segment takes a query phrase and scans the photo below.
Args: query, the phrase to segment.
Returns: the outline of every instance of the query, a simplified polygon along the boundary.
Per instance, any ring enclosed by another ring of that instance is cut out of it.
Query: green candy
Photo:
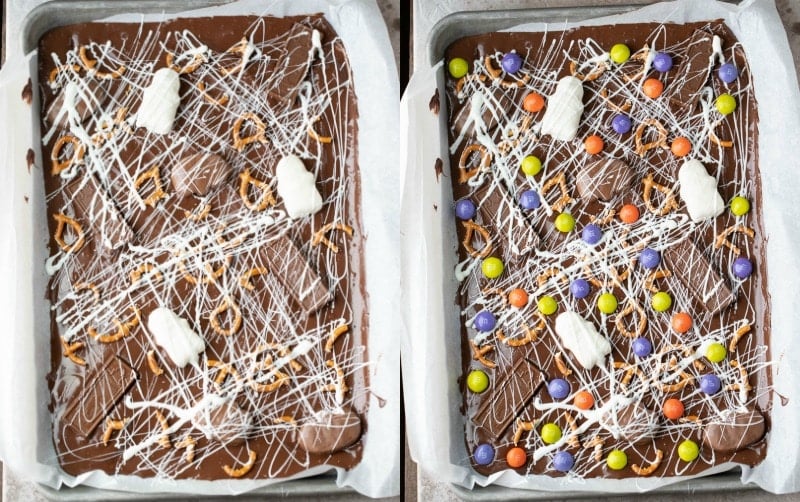
[[[699,455],[699,446],[694,441],[690,440],[684,440],[678,447],[678,454],[681,459],[686,462],[690,462],[695,460]]]
[[[600,311],[605,314],[611,314],[615,312],[618,306],[618,302],[615,296],[611,293],[606,292],[600,295],[597,300],[597,306]]]
[[[545,444],[553,444],[560,440],[562,436],[562,432],[559,426],[553,423],[548,423],[543,425],[541,431],[541,438]]]
[[[705,357],[710,361],[714,363],[719,363],[723,361],[727,357],[727,352],[724,346],[720,343],[715,342],[709,345],[706,351]]]
[[[715,102],[715,106],[719,113],[723,115],[727,115],[731,113],[736,109],[737,105],[735,98],[729,94],[725,93],[717,97]]]
[[[529,176],[534,176],[540,172],[542,168],[541,160],[537,156],[530,155],[523,158],[521,165],[521,169],[523,173]]]
[[[624,44],[615,44],[610,51],[610,56],[611,60],[618,64],[624,63],[626,61],[630,58],[630,49]]]
[[[661,291],[655,294],[653,297],[651,302],[652,308],[658,312],[663,312],[667,310],[671,307],[672,303],[672,299],[669,293]]]
[[[452,77],[456,78],[460,78],[464,76],[468,73],[469,69],[468,63],[465,59],[461,58],[454,58],[449,61],[448,68],[450,73]]]
[[[498,258],[494,257],[489,257],[483,260],[481,267],[483,273],[487,278],[492,279],[496,278],[503,274],[504,266],[503,261]]]
[[[489,379],[485,372],[478,370],[472,370],[469,374],[467,378],[467,385],[470,391],[477,393],[482,393],[488,388],[489,384]]]
[[[556,301],[553,297],[545,295],[540,298],[537,302],[538,309],[542,314],[547,315],[551,315],[555,313],[558,309],[558,305]]]
[[[730,209],[732,213],[736,216],[742,216],[748,213],[750,209],[750,205],[749,200],[745,198],[740,196],[736,196],[731,199],[730,205]]]
[[[627,456],[625,452],[621,450],[615,449],[609,453],[606,462],[608,467],[613,470],[620,470],[626,467],[627,463]]]
[[[563,233],[568,233],[575,229],[575,219],[571,214],[567,213],[560,213],[556,218],[554,223],[557,230]]]

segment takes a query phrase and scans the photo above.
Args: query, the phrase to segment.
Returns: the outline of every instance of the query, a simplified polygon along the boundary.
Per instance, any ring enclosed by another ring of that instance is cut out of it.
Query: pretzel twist
[[[165,60],[167,67],[178,73],[183,75],[192,73],[198,69],[206,60],[204,55],[200,53],[193,54],[192,60],[182,67],[175,65],[175,56],[172,52],[168,51],[166,53]],[[199,82],[198,86],[203,82]]]
[[[629,338],[634,338],[642,336],[647,326],[647,317],[643,308],[637,304],[631,299],[626,300],[626,306],[617,315],[615,321],[615,325],[619,332]],[[635,312],[639,315],[639,319],[634,330],[629,330],[625,324],[625,318]]]
[[[232,127],[233,144],[234,148],[240,153],[249,145],[256,142],[267,145],[268,141],[266,137],[266,127],[263,121],[259,116],[252,112],[247,112],[236,119]],[[242,131],[245,121],[252,122],[256,129],[255,133],[249,136],[242,137]]]
[[[491,60],[491,56],[486,56],[484,59],[484,64],[487,72],[493,81],[499,81],[501,86],[507,88],[518,87],[516,88],[522,87],[530,80],[530,76],[526,73],[522,79],[517,79],[513,82],[509,82],[504,79],[502,74],[503,70],[494,68],[493,64]]]
[[[732,251],[734,255],[740,255],[741,251],[739,248],[730,242],[729,236],[734,233],[740,233],[752,239],[754,238],[754,230],[741,224],[737,224],[729,227],[722,231],[715,239],[714,248],[718,249],[724,245]]]
[[[465,229],[465,233],[462,240],[462,244],[469,255],[476,259],[484,258],[490,254],[493,248],[489,231],[484,227],[471,220],[462,220],[461,222]],[[476,250],[472,243],[475,232],[480,236],[484,243],[480,250]]]
[[[156,268],[156,266],[150,263],[144,263],[138,267],[134,270],[129,273],[132,286],[137,284],[141,280],[143,275],[147,274],[153,276],[151,277],[157,281],[161,281],[163,277],[160,271]],[[150,273],[155,270],[154,274]]]
[[[669,149],[667,142],[667,132],[665,128],[659,120],[650,118],[640,123],[635,132],[635,153],[640,157],[644,157],[647,151],[656,148]],[[656,140],[648,143],[642,143],[645,130],[649,127],[653,127],[657,129],[658,135]]]
[[[462,77],[456,82],[455,89],[456,96],[460,98],[464,96],[462,96],[462,91],[465,84],[470,81],[486,82],[486,75],[479,75],[469,74]]]
[[[486,359],[485,355],[490,351],[494,350],[494,346],[490,345],[486,345],[482,347],[478,347],[473,340],[470,340],[470,345],[473,351],[473,359],[478,361],[488,368],[494,368],[497,366],[493,361]]]
[[[223,275],[227,268],[231,264],[232,258],[230,255],[224,257],[224,262],[216,269],[209,263],[203,263],[203,276],[199,281],[194,275],[190,274],[184,261],[183,254],[179,252],[178,257],[178,267],[184,279],[192,285],[203,284],[209,284],[214,283]]]
[[[49,84],[52,89],[56,89],[61,86],[57,82],[58,75],[63,72],[70,71],[74,73],[79,73],[81,69],[81,65],[73,64],[71,65],[61,65],[57,66],[50,71],[48,81]]]
[[[117,69],[109,72],[96,70],[97,60],[91,58],[87,53],[87,45],[82,45],[79,50],[79,57],[85,69],[91,74],[91,73],[98,78],[107,79],[113,79],[121,77],[124,73],[126,69],[125,65],[120,65]]]
[[[246,207],[253,211],[262,211],[268,207],[277,204],[272,192],[270,186],[267,182],[256,179],[251,174],[248,166],[240,175],[240,182],[239,193],[242,200]],[[248,193],[250,185],[260,190],[261,194],[256,202],[251,201]]]
[[[205,82],[199,81],[196,86],[202,97],[205,101],[213,105],[224,107],[229,101],[229,95],[224,93],[220,98],[214,98],[207,93]]]
[[[660,465],[663,459],[664,454],[662,450],[658,449],[656,453],[656,459],[651,463],[644,467],[641,467],[637,464],[632,464],[631,468],[637,475],[642,476],[648,476],[652,474]]]
[[[228,476],[235,478],[239,478],[245,476],[254,467],[257,456],[257,453],[253,450],[249,450],[249,457],[247,462],[238,468],[233,468],[227,465],[223,465],[223,469]]]
[[[198,222],[203,220],[210,214],[212,207],[210,203],[206,202],[200,206],[200,210],[195,212],[191,211],[184,211],[184,217],[190,220]]]
[[[459,159],[459,183],[463,184],[481,172],[487,171],[492,161],[492,154],[487,150],[485,146],[478,144],[470,144],[463,149]],[[467,163],[471,155],[476,152],[480,153],[480,162],[476,167],[470,168],[467,167]]]
[[[674,210],[677,210],[679,206],[676,200],[673,188],[669,188],[654,181],[653,174],[649,173],[643,180],[643,197],[646,207],[651,213],[663,216]],[[653,204],[652,197],[654,189],[660,192],[664,195],[664,200],[660,207]]]
[[[135,307],[129,307],[129,310],[133,313],[133,317],[128,321],[123,322],[116,318],[112,321],[116,328],[115,333],[104,334],[100,334],[93,326],[89,326],[88,331],[89,335],[95,340],[101,343],[112,343],[120,340],[125,337],[129,336],[131,330],[139,325],[140,319],[139,310]]]
[[[661,290],[655,286],[655,281],[661,279],[668,278],[672,276],[672,271],[665,269],[657,269],[646,276],[643,283],[644,287],[649,291],[653,293],[657,293]]]
[[[251,370],[248,374],[247,382],[251,389],[257,392],[265,393],[272,392],[283,386],[288,384],[289,375],[280,371],[273,369],[273,362],[272,357],[268,355],[259,365],[255,360],[258,354],[266,350],[267,346],[262,346],[252,355],[253,361]],[[270,376],[274,377],[274,381],[267,383],[261,383],[256,381],[253,377],[253,373],[259,369],[266,370],[270,370],[271,374]]]
[[[242,57],[237,64],[230,68],[220,68],[220,73],[225,76],[241,71],[245,65],[245,56],[248,52],[249,42],[247,38],[243,37],[238,43],[225,51],[226,54],[240,55]]]
[[[579,72],[578,71],[577,61],[570,61],[569,66],[570,71],[571,75],[580,80],[586,82],[595,80],[603,74],[609,67],[608,63],[604,61],[599,63],[595,65],[592,71],[585,75]]]
[[[99,303],[100,299],[100,295],[99,288],[93,283],[89,283],[83,282],[76,284],[73,288],[73,290],[76,295],[82,291],[86,290],[92,292],[93,303],[95,304]]]
[[[63,136],[59,137],[52,149],[50,158],[52,163],[51,174],[58,175],[70,168],[73,164],[78,165],[83,163],[86,151],[85,147],[78,138],[70,134],[66,134]],[[67,144],[72,145],[73,151],[71,157],[60,161],[62,151]]]
[[[167,193],[163,189],[161,178],[160,169],[158,165],[154,165],[151,169],[149,169],[138,176],[134,182],[134,188],[138,191],[148,180],[152,180],[154,184],[154,191],[149,196],[144,199],[144,203],[154,208],[159,200],[167,197]]]
[[[315,232],[312,238],[311,243],[312,246],[317,246],[321,243],[325,245],[335,253],[338,253],[339,249],[337,245],[329,240],[325,235],[330,231],[337,230],[344,232],[347,236],[352,237],[353,233],[353,228],[350,226],[341,222],[334,223],[328,223]]]
[[[265,267],[255,267],[246,271],[241,275],[239,280],[240,286],[247,290],[251,291],[255,289],[255,285],[253,284],[251,280],[254,276],[258,276],[268,274],[269,270]]]
[[[57,221],[57,226],[53,238],[59,246],[62,251],[66,253],[71,253],[79,251],[85,243],[85,236],[81,225],[74,219],[61,213],[53,213],[53,219]],[[76,233],[76,237],[72,244],[68,244],[65,240],[63,234],[67,225]]]
[[[241,311],[237,304],[229,296],[225,296],[220,304],[211,312],[209,320],[211,326],[215,333],[225,336],[230,336],[238,332],[242,325],[242,316]],[[234,317],[229,327],[227,328],[223,328],[218,317],[229,310],[233,312]]]
[[[600,95],[607,107],[613,111],[620,113],[624,113],[630,110],[632,106],[631,100],[627,100],[623,105],[617,105],[611,101],[608,97],[608,92],[604,86],[600,91]]]
[[[564,172],[562,171],[545,181],[541,189],[541,195],[543,199],[553,188],[557,186],[561,193],[561,197],[554,203],[551,206],[554,211],[561,212],[573,199],[570,197],[566,182],[566,178]]]

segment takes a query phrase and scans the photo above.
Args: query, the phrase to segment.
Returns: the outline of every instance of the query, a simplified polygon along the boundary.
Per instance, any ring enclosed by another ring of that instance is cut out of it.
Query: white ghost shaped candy
[[[549,134],[555,139],[563,141],[569,141],[575,138],[584,106],[582,101],[583,95],[583,88],[580,80],[572,76],[566,76],[559,81],[553,95],[548,98],[547,107],[541,125],[541,135]]]
[[[302,160],[295,155],[288,155],[280,160],[276,168],[277,186],[278,195],[282,198],[288,215],[293,219],[304,217],[315,213],[321,209],[323,201],[321,196],[315,185],[315,179],[313,174],[307,171]]]
[[[190,363],[197,366],[198,360],[198,354],[205,350],[205,341],[191,329],[187,320],[182,318],[168,308],[160,307],[150,313],[148,320],[148,329],[155,339],[156,343],[166,351],[169,357],[176,366],[183,367]]]
[[[685,162],[679,170],[678,177],[680,184],[680,196],[686,205],[689,215],[693,222],[703,221],[720,215],[724,210],[725,204],[718,191],[716,179],[708,174],[702,163],[696,159],[692,159]]]
[[[168,134],[172,129],[178,107],[180,102],[179,91],[180,81],[178,73],[169,68],[161,68],[154,73],[152,81],[144,91],[141,104],[137,113],[136,126],[145,128],[152,133],[161,134]]]
[[[599,333],[591,322],[585,319],[578,313],[571,311],[565,311],[556,317],[555,330],[565,348],[570,350],[581,365],[586,369],[590,369],[597,365],[602,365],[606,356],[612,351],[609,341]]]

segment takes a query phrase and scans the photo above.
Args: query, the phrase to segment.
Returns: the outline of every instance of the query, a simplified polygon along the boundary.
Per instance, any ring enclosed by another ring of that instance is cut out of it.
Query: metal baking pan
[[[448,46],[460,38],[507,29],[522,24],[539,22],[554,23],[572,22],[624,13],[640,8],[648,2],[633,4],[596,7],[576,7],[540,8],[486,11],[462,11],[451,14],[443,18],[432,27],[426,45],[426,50],[430,64],[433,65],[443,58],[445,50]],[[451,485],[451,489],[460,499],[470,501],[500,501],[504,502],[528,500],[541,500],[591,498],[620,495],[578,491],[558,492],[514,489],[499,486],[477,487],[471,490],[458,485]],[[757,485],[741,483],[741,469],[736,467],[726,472],[680,482],[647,493],[653,494],[714,493],[750,491],[761,490]],[[447,113],[440,113],[441,120],[446,120]],[[738,4],[738,0],[722,0]]]
[[[189,2],[178,2],[169,0],[54,0],[39,5],[27,15],[22,24],[23,49],[25,53],[37,48],[39,39],[48,31],[56,27],[76,23],[89,22],[124,13],[171,13],[226,4],[231,0],[193,0]],[[248,501],[263,500],[267,498],[287,497],[301,499],[325,497],[326,500],[352,500],[364,498],[349,487],[342,488],[336,487],[336,474],[332,471],[312,477],[285,481],[255,490],[241,496],[237,500]],[[79,502],[137,500],[155,501],[160,500],[220,500],[220,496],[207,496],[175,493],[153,494],[106,490],[83,486],[58,490],[35,483],[36,490],[47,500]],[[31,75],[33,81],[37,75]],[[38,124],[38,110],[36,120]]]

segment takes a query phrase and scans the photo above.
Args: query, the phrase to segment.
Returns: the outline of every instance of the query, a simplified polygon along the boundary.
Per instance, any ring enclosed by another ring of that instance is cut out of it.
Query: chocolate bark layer
[[[236,17],[181,19],[158,24],[86,24],[55,28],[40,39],[38,89],[41,95],[44,172],[50,239],[47,271],[51,275],[49,299],[53,307],[50,384],[54,449],[63,469],[74,476],[91,471],[180,479],[281,478],[322,465],[350,468],[360,461],[369,424],[359,418],[367,416],[367,321],[356,141],[356,99],[344,45],[321,15],[282,18]],[[301,159],[323,201],[321,210],[291,220],[276,187],[276,164],[289,154]],[[321,427],[320,416],[355,417],[339,424],[344,427],[341,437]],[[322,439],[306,449],[301,430],[318,430]]]
[[[490,465],[472,464],[483,475],[509,469],[505,456],[512,447],[524,448],[527,462],[515,470],[522,474],[614,478],[693,475],[729,461],[753,466],[765,458],[769,424],[771,384],[767,370],[770,321],[757,147],[757,108],[745,50],[721,22],[679,24],[641,24],[587,27],[545,33],[494,33],[458,39],[445,51],[445,63],[456,57],[466,60],[470,71],[463,79],[447,75],[445,99],[449,130],[451,183],[455,202],[466,198],[476,205],[476,216],[467,222],[454,218],[458,235],[457,302],[461,309],[462,388],[466,449],[471,455],[480,444],[490,444],[496,453]],[[697,159],[715,186],[684,191],[677,179],[681,165]],[[716,214],[715,190],[726,204],[736,195],[749,199],[751,210],[735,216],[727,206],[718,216],[690,218],[684,197],[691,197],[695,215]],[[585,343],[573,343],[577,333],[556,333],[556,319],[564,314],[587,321]],[[467,375],[476,369],[487,373],[489,388],[479,394],[466,387]],[[553,469],[552,458],[558,451],[568,451],[576,461],[568,475]],[[676,448],[687,439],[700,445],[700,456],[690,463],[680,459]],[[736,111],[721,116],[713,101],[725,92],[736,97]],[[523,355],[542,373],[509,380]],[[619,42],[630,47],[631,58],[619,64],[608,60],[608,51]],[[615,448],[627,453],[627,465],[619,471],[606,466],[606,457]],[[739,77],[726,85],[716,74],[722,62],[736,65]],[[476,330],[475,318],[482,310],[492,313],[497,323],[491,330]],[[545,443],[540,433],[545,423],[554,423],[563,434],[554,444]],[[662,408],[670,398],[681,400],[685,411],[677,418],[667,418]],[[744,279],[733,274],[736,258],[749,258],[754,272]],[[705,356],[708,346],[716,341],[727,349],[724,359],[714,363]],[[664,83],[664,93],[650,98],[641,87],[651,77]],[[587,154],[583,141],[592,134],[604,139],[603,152]],[[583,107],[574,139],[560,140],[552,136],[569,137],[565,121]],[[513,51],[523,60],[520,70],[504,72],[502,58]],[[693,145],[686,157],[675,156],[669,147],[681,136]],[[533,112],[522,105],[532,91],[544,97],[544,109]],[[525,175],[520,166],[530,154],[541,160],[541,171]],[[699,381],[709,373],[721,379],[719,392],[706,392]],[[569,393],[553,396],[540,382],[566,381]],[[618,303],[605,314],[598,309],[598,297],[611,292]],[[655,69],[656,51],[670,55],[673,65],[667,72]],[[611,123],[621,113],[631,120],[630,132],[618,133]],[[657,292],[669,293],[671,305],[662,311],[651,306]],[[672,317],[679,312],[689,314],[693,326],[673,328]],[[499,276],[497,266],[484,273],[483,259],[500,258],[504,266]],[[624,205],[637,206],[637,218],[619,217]],[[542,133],[543,118],[548,111],[556,120]],[[589,224],[598,225],[601,236],[582,233]],[[651,351],[642,351],[640,337],[651,343]],[[540,204],[525,196],[528,191],[537,192]],[[587,370],[579,361],[578,355],[594,364]],[[537,239],[526,238],[528,227]]]

